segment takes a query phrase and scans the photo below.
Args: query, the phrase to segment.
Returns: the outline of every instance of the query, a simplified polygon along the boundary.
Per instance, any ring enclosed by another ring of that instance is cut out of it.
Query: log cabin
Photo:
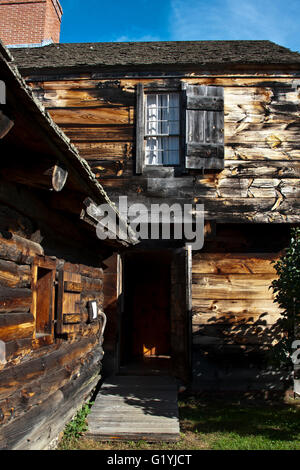
[[[119,215],[84,159],[80,157],[77,150],[53,121],[22,78],[9,51],[0,44],[0,75],[2,83],[0,118],[0,318],[0,449],[46,449],[58,437],[65,425],[91,395],[101,378],[103,332],[106,320],[103,312],[105,260],[131,243],[117,239],[104,241],[98,239],[95,226],[97,221],[89,214],[87,208],[92,200],[94,204],[108,204],[120,222]]]
[[[270,353],[281,332],[277,324],[281,314],[269,288],[275,273],[272,263],[287,245],[291,227],[299,226],[300,55],[269,41],[202,41],[180,42],[58,44],[60,15],[51,32],[46,28],[41,36],[27,35],[25,39],[6,28],[10,53],[1,48],[1,79],[11,83],[1,119],[5,134],[0,141],[1,155],[13,155],[1,161],[1,202],[3,209],[1,288],[4,292],[1,302],[1,359],[5,354],[1,376],[1,447],[6,448],[45,448],[99,381],[99,374],[169,374],[198,391],[284,391],[291,386],[290,373],[270,367]],[[97,223],[87,208],[106,201],[115,211],[120,198],[126,196],[128,207],[138,203],[149,210],[153,204],[204,205],[204,243],[201,249],[193,249],[187,237],[165,239],[161,236],[136,243],[136,238],[99,241],[95,235]],[[102,321],[91,321],[89,306],[94,299],[107,316],[105,340],[102,347]],[[33,8],[35,3],[59,7],[58,0],[40,2],[15,0],[11,3]],[[49,311],[48,326],[38,315]],[[52,294],[40,296],[54,281]],[[56,174],[62,190],[54,189]],[[28,28],[36,21],[31,12]]]
[[[167,240],[159,239],[144,241],[111,258],[107,275],[112,301],[106,304],[108,320],[105,348],[107,373],[124,374],[170,373],[198,390],[284,390],[290,386],[290,374],[270,367],[269,356],[273,345],[281,334],[277,323],[281,314],[269,287],[275,274],[272,262],[277,259],[288,242],[291,227],[299,225],[300,125],[300,54],[269,41],[188,41],[182,42],[53,44],[37,48],[13,48],[12,52],[20,71],[36,97],[41,101],[57,124],[76,146],[111,199],[117,204],[120,196],[126,196],[128,205],[139,203],[149,208],[154,204],[204,204],[205,238],[202,249],[192,250],[187,238]]]

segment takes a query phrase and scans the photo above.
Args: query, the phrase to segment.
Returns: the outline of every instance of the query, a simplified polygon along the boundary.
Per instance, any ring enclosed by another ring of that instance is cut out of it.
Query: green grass
[[[300,450],[300,410],[297,406],[287,405],[277,405],[264,404],[256,405],[220,402],[219,400],[206,402],[199,399],[190,399],[180,403],[181,423],[182,428],[198,435],[199,439],[207,442],[210,449],[233,450]]]
[[[90,450],[94,449],[111,450],[194,450],[202,449],[223,450],[300,450],[300,410],[299,403],[283,404],[276,405],[267,403],[252,404],[228,401],[217,399],[207,399],[192,397],[187,397],[179,402],[181,437],[178,443],[149,443],[144,441],[134,442],[127,441],[123,442],[118,441],[100,442],[85,438],[84,435],[78,438],[72,437],[67,440],[62,440],[59,449],[80,449]]]

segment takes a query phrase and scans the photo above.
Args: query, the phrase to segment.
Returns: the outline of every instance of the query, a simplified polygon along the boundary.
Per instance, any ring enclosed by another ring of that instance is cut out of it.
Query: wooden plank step
[[[166,376],[115,376],[108,379],[102,386],[97,396],[88,418],[88,431],[86,436],[94,439],[103,441],[116,439],[123,440],[174,441],[180,440],[179,427],[177,392],[177,382],[174,378]]]

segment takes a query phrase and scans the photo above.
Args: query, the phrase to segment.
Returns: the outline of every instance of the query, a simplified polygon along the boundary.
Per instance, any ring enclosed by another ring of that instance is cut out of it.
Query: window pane
[[[163,163],[168,164],[179,164],[179,137],[170,137],[169,136],[167,146],[168,144],[167,160]]]
[[[179,94],[175,93],[171,93],[170,95],[169,93],[169,107],[177,107],[178,109],[179,105]]]
[[[146,147],[145,151],[146,155],[146,165],[174,165],[179,164],[179,137],[158,137],[154,138],[150,137],[146,139]]]
[[[179,138],[180,130],[179,93],[164,94],[155,94],[147,95],[146,130],[146,135],[151,136],[146,139],[145,148],[146,160],[146,164],[151,165],[169,165],[179,164]]]
[[[146,141],[146,147],[145,151],[146,157],[146,164],[149,165],[155,165],[162,164],[162,151],[160,143],[158,138],[147,138]]]

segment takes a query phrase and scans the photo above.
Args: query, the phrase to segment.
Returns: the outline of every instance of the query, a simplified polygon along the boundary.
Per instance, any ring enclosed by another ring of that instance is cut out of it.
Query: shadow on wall
[[[210,316],[203,325],[197,325],[197,331],[193,338],[193,370],[195,387],[204,390],[212,389],[219,390],[256,391],[273,390],[284,391],[292,388],[292,368],[280,365],[280,342],[284,336],[281,319],[270,325],[267,321],[269,314],[265,311],[255,321],[253,317],[237,321],[235,314],[219,317]]]

